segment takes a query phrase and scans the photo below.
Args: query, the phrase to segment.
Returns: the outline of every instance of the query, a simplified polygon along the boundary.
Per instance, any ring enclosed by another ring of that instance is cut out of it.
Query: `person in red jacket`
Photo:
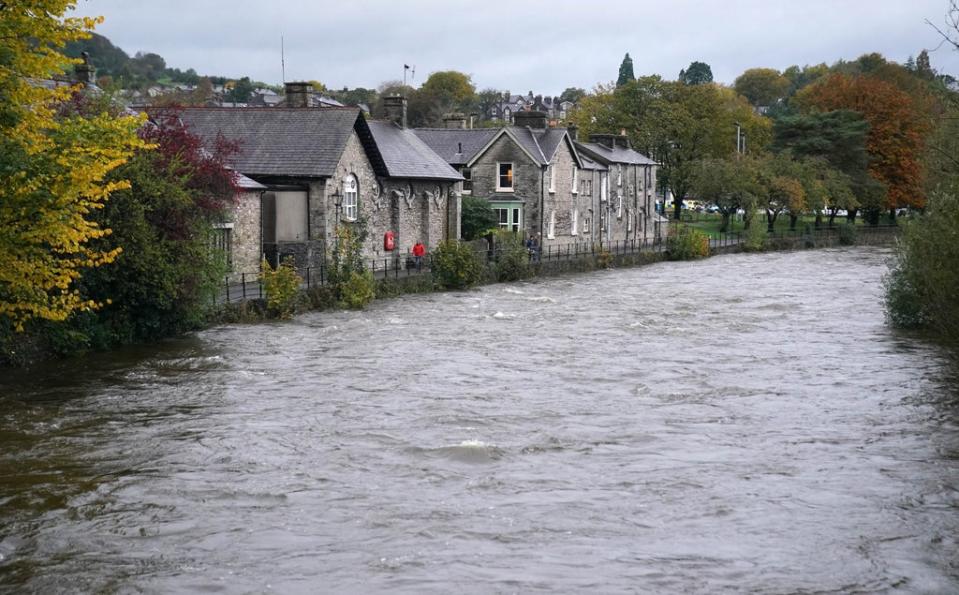
[[[417,270],[421,270],[422,266],[422,262],[424,257],[426,253],[426,248],[422,242],[418,241],[413,247],[412,252]]]

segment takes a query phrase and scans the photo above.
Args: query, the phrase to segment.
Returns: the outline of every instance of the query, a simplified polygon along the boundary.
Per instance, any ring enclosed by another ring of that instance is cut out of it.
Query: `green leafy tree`
[[[791,82],[777,70],[769,68],[754,68],[747,70],[736,79],[734,85],[735,91],[746,98],[755,106],[773,106],[787,95]]]
[[[479,238],[497,225],[497,215],[488,199],[465,194],[462,198],[461,232],[464,240],[471,241]]]
[[[694,61],[685,69],[680,71],[678,79],[681,83],[688,85],[700,85],[713,82],[713,74],[709,65],[703,62]]]
[[[587,92],[581,88],[569,87],[571,88],[566,88],[558,99],[562,102],[568,101],[574,103],[578,103],[581,99],[587,95]]]
[[[731,218],[741,209],[751,214],[755,209],[761,190],[759,186],[757,162],[751,158],[732,159],[728,158],[720,159],[711,158],[698,161],[693,165],[691,177],[691,188],[694,195],[701,200],[716,206],[722,218],[720,232],[728,232]]]
[[[633,67],[633,62],[628,52],[627,52],[624,57],[619,68],[619,71],[616,84],[618,86],[622,86],[636,79],[635,78]]]
[[[249,77],[243,77],[229,85],[229,90],[225,95],[224,99],[229,102],[244,103],[249,101],[255,89],[255,87]]]

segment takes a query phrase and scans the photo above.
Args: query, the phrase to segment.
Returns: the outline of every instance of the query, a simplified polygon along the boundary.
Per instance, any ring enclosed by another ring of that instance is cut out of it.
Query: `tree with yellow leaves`
[[[90,242],[111,232],[97,225],[91,214],[101,208],[112,192],[127,187],[125,181],[105,181],[107,175],[130,157],[136,149],[147,146],[135,133],[143,121],[135,116],[114,117],[106,113],[87,117],[65,108],[79,88],[56,82],[66,66],[80,62],[66,58],[60,51],[66,42],[84,38],[102,18],[64,18],[66,11],[76,6],[71,0],[0,0],[0,321],[22,331],[26,322],[35,319],[62,321],[75,312],[98,308],[98,303],[82,298],[76,285],[84,270],[114,261],[121,249],[97,250]]]

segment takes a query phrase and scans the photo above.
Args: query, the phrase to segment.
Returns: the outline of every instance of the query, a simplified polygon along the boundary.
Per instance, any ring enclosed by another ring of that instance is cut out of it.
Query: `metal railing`
[[[667,244],[663,238],[638,238],[626,240],[607,240],[600,242],[578,242],[562,244],[550,244],[545,247],[527,249],[529,262],[535,263],[588,258],[604,253],[614,256],[628,255],[644,252],[666,252]],[[432,273],[432,254],[428,253],[417,266],[414,259],[407,254],[366,260],[364,264],[376,280],[405,278]],[[223,281],[223,289],[219,302],[226,303],[265,298],[265,292],[257,272],[233,273]],[[809,230],[803,229],[777,229],[767,234],[770,239],[801,239],[808,236],[815,238],[837,237],[841,229],[837,226]],[[325,264],[298,271],[303,278],[302,289],[327,286],[329,281],[328,269]],[[710,250],[737,246],[743,243],[743,233],[739,231],[719,234],[709,239]],[[861,234],[889,233],[900,228],[892,225],[856,226],[856,233]],[[489,266],[498,262],[501,250],[494,247],[477,253]]]

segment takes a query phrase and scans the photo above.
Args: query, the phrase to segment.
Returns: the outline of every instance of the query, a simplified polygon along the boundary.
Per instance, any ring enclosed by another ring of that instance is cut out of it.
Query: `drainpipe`
[[[546,186],[545,177],[546,167],[541,168],[541,189],[540,198],[539,217],[540,221],[539,248],[542,250],[544,240],[546,239],[545,232],[545,216],[544,218],[545,210],[545,202]]]

